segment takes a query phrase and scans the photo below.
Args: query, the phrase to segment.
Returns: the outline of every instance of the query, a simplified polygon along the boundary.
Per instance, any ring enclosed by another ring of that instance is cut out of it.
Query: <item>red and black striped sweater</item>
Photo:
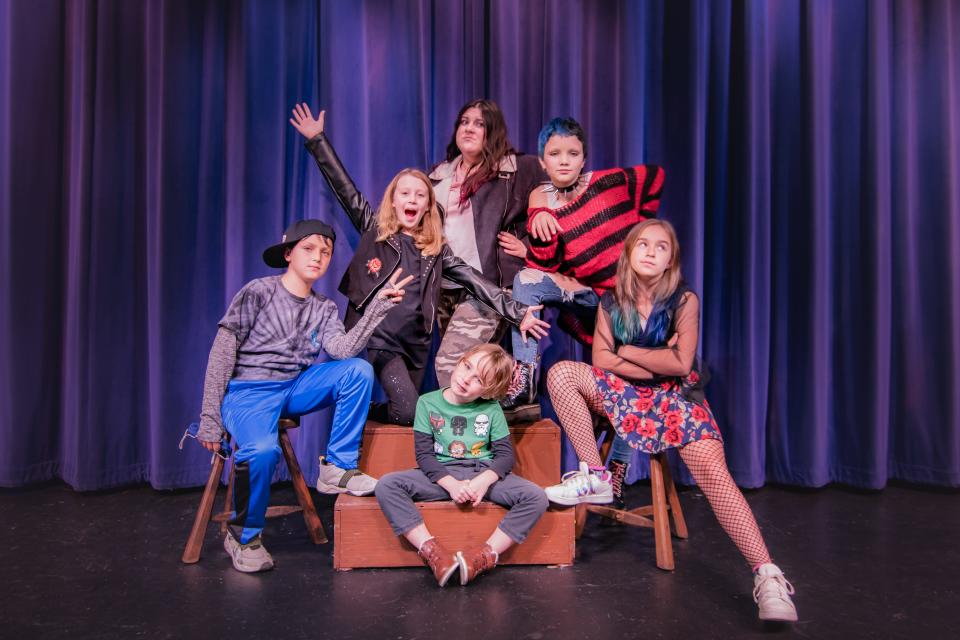
[[[530,235],[531,246],[527,258],[528,266],[545,271],[567,275],[592,288],[600,295],[614,287],[617,263],[625,238],[632,227],[640,222],[656,216],[664,181],[664,170],[656,165],[641,165],[630,168],[618,168],[592,172],[587,188],[576,199],[557,209],[541,207],[528,209],[528,228],[536,216],[544,212],[556,218],[562,230],[548,242],[542,242]]]

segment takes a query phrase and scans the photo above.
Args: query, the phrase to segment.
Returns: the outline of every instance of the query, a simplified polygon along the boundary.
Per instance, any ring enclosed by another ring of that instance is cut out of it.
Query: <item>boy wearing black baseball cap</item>
[[[279,243],[262,252],[266,265],[287,270],[282,274],[249,281],[235,296],[222,319],[208,359],[198,438],[206,449],[218,452],[224,428],[232,435],[235,452],[235,512],[223,544],[237,570],[247,573],[271,569],[274,563],[261,540],[272,476],[280,456],[276,424],[281,416],[300,416],[328,406],[335,405],[331,434],[317,483],[318,492],[371,495],[377,480],[357,471],[358,453],[373,383],[371,364],[353,357],[363,348],[372,330],[403,297],[403,288],[413,277],[398,281],[400,271],[394,272],[389,284],[367,308],[363,317],[349,332],[345,331],[334,302],[311,290],[314,283],[327,271],[332,255],[336,232],[320,220],[299,220],[288,227]],[[324,351],[334,360],[314,365],[320,350]]]

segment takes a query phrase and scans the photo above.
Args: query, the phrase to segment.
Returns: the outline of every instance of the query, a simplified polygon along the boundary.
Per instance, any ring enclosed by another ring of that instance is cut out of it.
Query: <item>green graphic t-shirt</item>
[[[509,432],[506,420],[498,402],[493,400],[479,399],[471,403],[459,405],[452,404],[445,400],[441,389],[424,395],[419,398],[416,409],[414,429],[419,432],[432,434],[434,438],[434,448],[439,462],[444,463],[459,459],[487,459],[493,456],[489,443],[508,436]]]

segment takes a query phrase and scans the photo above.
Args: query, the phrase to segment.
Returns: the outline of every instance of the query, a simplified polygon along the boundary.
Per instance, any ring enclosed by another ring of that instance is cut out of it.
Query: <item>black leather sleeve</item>
[[[357,190],[356,186],[340,160],[325,134],[321,133],[305,143],[330,188],[334,193],[341,206],[350,218],[355,227],[362,233],[377,223],[375,212],[365,197]]]
[[[458,284],[479,301],[490,308],[515,325],[519,326],[528,307],[515,301],[502,289],[486,278],[478,271],[453,254],[448,245],[444,245],[442,253],[442,276],[447,279]]]

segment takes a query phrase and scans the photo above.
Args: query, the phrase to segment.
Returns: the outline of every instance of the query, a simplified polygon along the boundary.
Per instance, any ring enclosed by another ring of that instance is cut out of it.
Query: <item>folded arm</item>
[[[675,325],[675,340],[671,340],[671,346],[656,348],[646,348],[630,346],[621,346],[616,353],[626,361],[643,368],[657,375],[683,377],[690,374],[696,355],[699,333],[699,301],[696,295],[691,292],[686,292],[676,312]]]
[[[598,310],[592,350],[592,360],[594,366],[630,380],[641,380],[654,378],[651,371],[625,359],[618,354],[614,347],[614,340],[609,316],[601,305]]]

